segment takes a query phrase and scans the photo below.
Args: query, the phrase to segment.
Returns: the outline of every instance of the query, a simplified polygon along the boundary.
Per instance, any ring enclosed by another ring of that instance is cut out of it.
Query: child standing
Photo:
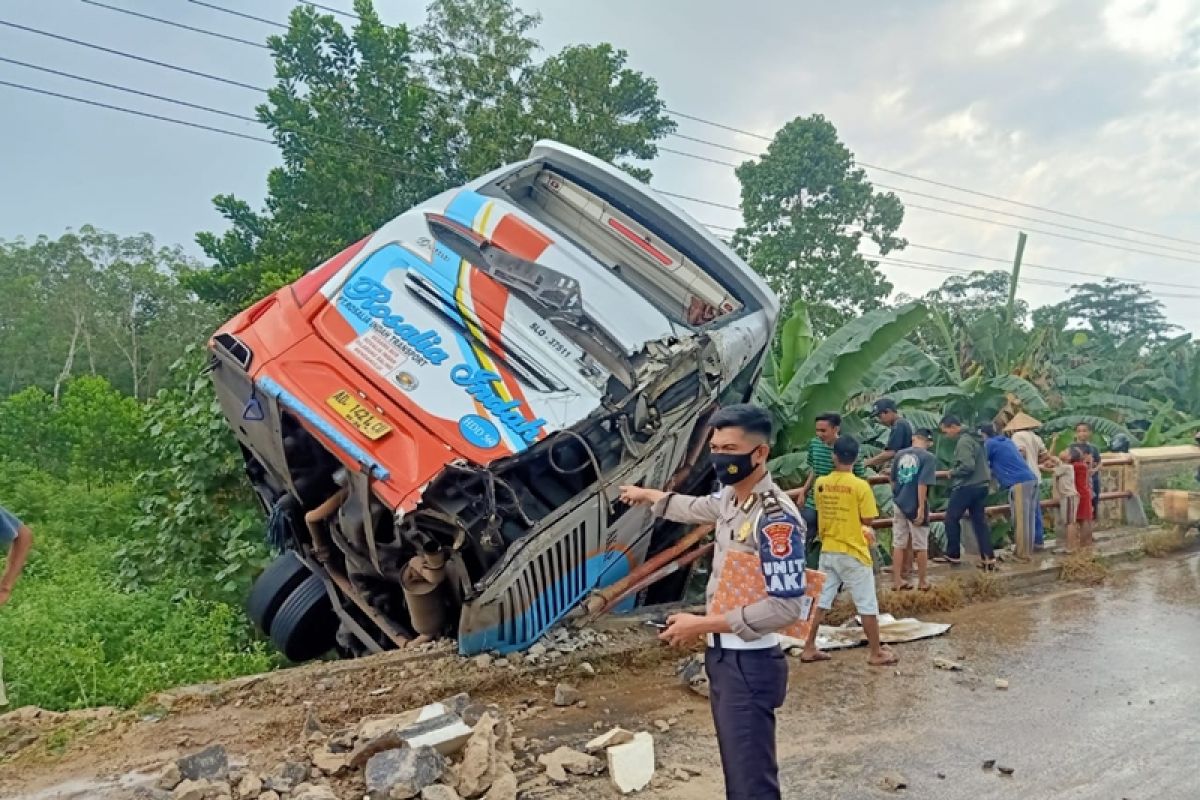
[[[1079,496],[1079,506],[1076,519],[1078,523],[1080,544],[1083,547],[1091,547],[1093,542],[1092,533],[1095,515],[1095,507],[1091,474],[1092,468],[1090,454],[1081,447],[1073,445],[1070,449],[1076,491]]]
[[[1070,450],[1065,450],[1053,468],[1053,498],[1058,502],[1059,514],[1058,527],[1061,533],[1057,545],[1066,552],[1072,552],[1079,547],[1079,530],[1077,520],[1080,502],[1079,494],[1076,489],[1075,471],[1072,463]]]
[[[817,648],[816,639],[823,614],[830,609],[839,591],[844,585],[849,592],[869,643],[868,663],[873,666],[889,666],[898,662],[898,656],[888,647],[880,643],[877,596],[868,536],[864,532],[879,512],[868,482],[852,474],[859,452],[858,441],[842,435],[833,443],[834,471],[816,480],[815,486],[820,538],[823,544],[819,559],[819,568],[826,576],[817,609],[814,611],[801,659],[805,663],[827,660],[831,657]]]

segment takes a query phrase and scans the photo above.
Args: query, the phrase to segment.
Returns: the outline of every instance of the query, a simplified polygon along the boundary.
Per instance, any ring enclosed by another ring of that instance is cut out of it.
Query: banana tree
[[[777,475],[802,467],[804,457],[797,455],[813,436],[816,416],[822,412],[842,410],[849,399],[865,392],[864,381],[886,358],[900,352],[896,346],[927,318],[927,309],[920,303],[910,303],[897,307],[870,311],[847,324],[819,342],[814,339],[805,304],[798,302],[793,305],[792,314],[781,327],[779,345],[766,365],[757,392],[756,400],[774,415],[778,432],[774,452],[788,461],[772,463]]]

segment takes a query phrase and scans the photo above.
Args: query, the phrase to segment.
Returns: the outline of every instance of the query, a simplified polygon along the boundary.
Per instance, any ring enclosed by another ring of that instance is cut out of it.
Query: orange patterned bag
[[[733,609],[754,603],[768,596],[758,553],[727,552],[717,590],[712,600],[711,613],[723,614]],[[825,573],[806,568],[803,606],[800,619],[778,633],[801,640],[806,639],[813,608],[818,600],[825,581]]]

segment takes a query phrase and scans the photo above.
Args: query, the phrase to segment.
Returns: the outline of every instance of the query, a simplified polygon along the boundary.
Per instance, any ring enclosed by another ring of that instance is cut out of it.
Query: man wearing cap
[[[1026,413],[1022,412],[1015,415],[1004,428],[1004,432],[1009,436],[1028,466],[1038,478],[1038,498],[1040,503],[1040,481],[1041,471],[1052,469],[1056,460],[1049,452],[1041,438],[1035,431],[1041,426],[1041,422]],[[1041,549],[1044,545],[1044,527],[1043,518],[1039,507],[1035,521],[1034,548]]]
[[[866,461],[866,466],[878,468],[888,463],[901,451],[912,447],[913,430],[911,425],[904,417],[899,414],[895,401],[890,398],[884,397],[874,403],[871,413],[879,422],[891,430],[884,450]]]
[[[654,515],[679,522],[715,525],[713,565],[706,592],[706,614],[672,614],[659,638],[676,647],[691,647],[700,637],[706,638],[705,665],[709,681],[710,701],[724,775],[727,800],[780,800],[776,753],[776,710],[782,705],[787,689],[788,666],[777,633],[799,620],[804,606],[804,524],[794,505],[775,484],[766,469],[773,424],[766,410],[747,403],[720,408],[711,418],[710,458],[722,487],[717,494],[699,497],[679,495],[637,486],[621,486],[621,500],[632,505],[651,503]],[[714,612],[714,600],[730,572],[726,566],[747,554],[756,554],[765,592],[760,598],[722,613]]]
[[[893,495],[893,590],[909,590],[913,586],[903,579],[908,567],[905,554],[911,549],[915,556],[918,575],[918,589],[924,591],[930,588],[927,577],[929,523],[929,509],[928,496],[930,489],[936,482],[936,458],[928,451],[933,443],[933,433],[926,428],[914,430],[912,447],[899,452],[892,464],[890,477]]]

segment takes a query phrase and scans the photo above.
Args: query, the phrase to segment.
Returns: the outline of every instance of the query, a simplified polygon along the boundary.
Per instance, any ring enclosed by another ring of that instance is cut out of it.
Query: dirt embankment
[[[701,700],[679,687],[674,668],[681,655],[656,643],[649,628],[617,628],[581,643],[577,634],[559,636],[525,654],[463,658],[438,647],[419,653],[395,652],[353,661],[323,662],[218,684],[189,687],[156,695],[131,711],[69,714],[24,709],[0,719],[0,796],[43,800],[171,796],[155,788],[160,772],[179,759],[218,743],[226,749],[234,778],[225,780],[235,798],[242,775],[268,776],[287,763],[312,764],[314,720],[327,736],[347,735],[367,719],[402,713],[467,691],[476,706],[494,705],[493,712],[512,724],[516,746],[514,771],[526,797],[596,797],[587,787],[607,779],[573,774],[568,784],[552,784],[538,758],[567,743],[576,746],[621,722],[661,735],[652,720],[636,723],[647,697],[674,692],[680,717],[704,706]],[[338,797],[362,798],[365,786],[362,768],[334,776],[318,769],[310,773]],[[579,688],[583,700],[555,706],[555,690],[561,682]],[[477,725],[478,711],[465,717]],[[677,777],[685,780],[693,774],[679,771]]]

